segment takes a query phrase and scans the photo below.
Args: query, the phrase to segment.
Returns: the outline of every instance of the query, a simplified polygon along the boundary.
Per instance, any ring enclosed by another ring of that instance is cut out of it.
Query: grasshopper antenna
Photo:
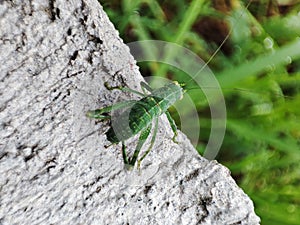
[[[239,22],[240,21],[239,18],[240,18],[247,12],[245,12],[249,7],[253,0],[249,0],[243,11],[242,11],[238,17],[238,21],[233,24],[230,28],[229,32],[228,33],[216,50],[214,52],[195,75],[193,76],[185,83],[184,88],[187,91],[198,89],[199,89],[199,87],[187,87],[187,84],[193,81],[194,78],[208,66],[208,65],[218,53],[224,45],[229,38],[232,33],[234,28]],[[222,88],[222,90],[234,90],[240,92],[248,92],[258,93],[253,91],[252,90],[240,88]],[[294,99],[293,97],[278,93],[276,96],[281,97],[292,100]],[[218,87],[214,87],[204,86],[200,88],[210,89],[215,89]]]
[[[254,91],[249,89],[239,88],[222,88],[222,90],[232,90],[240,92],[250,93],[257,94],[265,94],[268,92],[259,91],[261,92]],[[292,100],[296,99],[294,97],[278,93],[274,95],[278,96],[276,97],[281,97],[287,99]],[[192,88],[188,88],[187,91],[195,90],[199,90],[199,87],[190,87]],[[200,88],[209,89],[216,89],[216,87],[204,86],[206,87],[202,87]]]
[[[186,84],[192,81],[198,74],[204,70],[216,55],[224,45],[229,38],[232,33],[235,26],[235,25],[239,23],[239,19],[233,26],[232,25],[228,33],[222,42],[210,57],[201,68],[196,75],[195,75],[187,82],[186,83]],[[245,9],[247,10],[250,5],[252,1],[253,0],[249,0],[249,1],[246,6]],[[245,11],[242,11],[239,17],[237,18],[241,18],[244,15]]]

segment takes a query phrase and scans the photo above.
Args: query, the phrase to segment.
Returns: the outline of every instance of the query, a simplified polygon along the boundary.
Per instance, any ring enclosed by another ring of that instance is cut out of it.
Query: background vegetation
[[[143,40],[154,39],[174,42],[190,49],[207,62],[230,31],[230,36],[221,49],[213,58],[209,65],[224,88],[228,115],[226,136],[218,160],[229,168],[237,182],[254,201],[256,213],[262,218],[262,224],[274,225],[279,224],[299,224],[300,218],[300,88],[300,47],[294,44],[300,35],[300,6],[299,1],[289,0],[242,1],[234,0],[229,1],[221,0],[208,1],[200,0],[174,0],[170,1],[148,0],[99,0],[102,5],[119,32],[125,43],[137,40]],[[199,92],[192,92],[192,96],[197,104],[201,126],[201,134],[197,149],[201,153],[209,136],[210,126],[210,115],[208,106],[204,99],[200,98]],[[141,73],[147,76],[158,74],[173,80],[184,81],[185,74],[180,71],[158,64],[146,64],[141,65]],[[244,89],[249,91],[240,91]]]

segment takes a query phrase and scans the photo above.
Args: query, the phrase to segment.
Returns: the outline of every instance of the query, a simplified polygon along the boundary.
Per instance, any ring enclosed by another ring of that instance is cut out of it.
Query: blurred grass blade
[[[222,72],[217,76],[220,83],[223,87],[232,87],[239,81],[248,77],[256,75],[269,69],[273,70],[277,67],[290,63],[290,59],[293,60],[300,58],[300,40],[299,37],[296,41],[291,44],[284,46],[277,50],[273,53],[268,55],[262,56],[254,60],[236,67],[226,70]]]

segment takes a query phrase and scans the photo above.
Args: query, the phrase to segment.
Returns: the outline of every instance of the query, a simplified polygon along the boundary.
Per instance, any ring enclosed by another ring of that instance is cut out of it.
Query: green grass
[[[298,12],[300,8],[300,4],[287,7],[265,4],[258,1],[251,2],[247,8],[247,2],[231,0],[235,7],[225,9],[226,13],[217,10],[209,3],[212,1],[194,0],[190,1],[184,0],[163,1],[147,0],[131,0],[115,1],[100,1],[100,2],[126,43],[138,40],[161,40],[176,43],[188,48],[198,55],[205,61],[209,60],[221,41],[214,39],[214,27],[218,33],[223,32],[222,40],[232,27],[232,31],[229,39],[221,50],[213,58],[209,65],[224,89],[228,117],[226,134],[221,151],[217,159],[231,169],[233,177],[254,202],[256,213],[260,216],[263,224],[299,224],[300,218],[300,90],[300,16]],[[190,95],[194,99],[199,115],[201,126],[201,133],[197,147],[201,153],[210,133],[210,115],[207,103],[200,92],[194,91]],[[145,76],[156,75],[183,82],[187,79],[184,73],[168,66],[155,63],[140,63],[141,71]],[[207,26],[206,34],[201,22],[211,20],[225,21],[218,32],[216,26]],[[174,51],[166,52],[167,57],[173,57]],[[194,121],[184,121],[192,126]],[[249,90],[240,91],[236,88]],[[190,113],[186,108],[185,113]],[[290,3],[296,1],[284,1]]]

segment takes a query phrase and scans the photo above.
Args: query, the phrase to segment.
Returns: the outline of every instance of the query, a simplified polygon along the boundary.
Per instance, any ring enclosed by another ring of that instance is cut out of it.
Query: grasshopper
[[[117,144],[122,141],[122,153],[124,164],[127,169],[132,169],[138,160],[138,168],[141,162],[150,151],[155,141],[158,128],[158,119],[162,114],[166,115],[174,134],[172,140],[176,143],[177,130],[176,125],[168,110],[169,107],[182,98],[185,91],[182,85],[175,81],[160,88],[154,90],[145,83],[141,81],[141,87],[145,90],[150,91],[149,95],[124,87],[109,87],[106,83],[106,87],[110,89],[118,89],[131,92],[143,97],[139,100],[132,100],[120,102],[110,106],[94,110],[87,111],[87,117],[102,120],[111,119],[111,115],[107,114],[113,110],[124,109],[124,111],[118,116],[114,122],[114,126],[111,126],[106,133],[107,139],[109,141],[113,144]],[[136,148],[131,158],[127,157],[125,142],[129,138],[134,136],[139,133],[140,134]],[[138,159],[141,148],[149,136],[151,131],[153,119],[155,122],[154,129],[150,144],[150,145],[144,154]]]

